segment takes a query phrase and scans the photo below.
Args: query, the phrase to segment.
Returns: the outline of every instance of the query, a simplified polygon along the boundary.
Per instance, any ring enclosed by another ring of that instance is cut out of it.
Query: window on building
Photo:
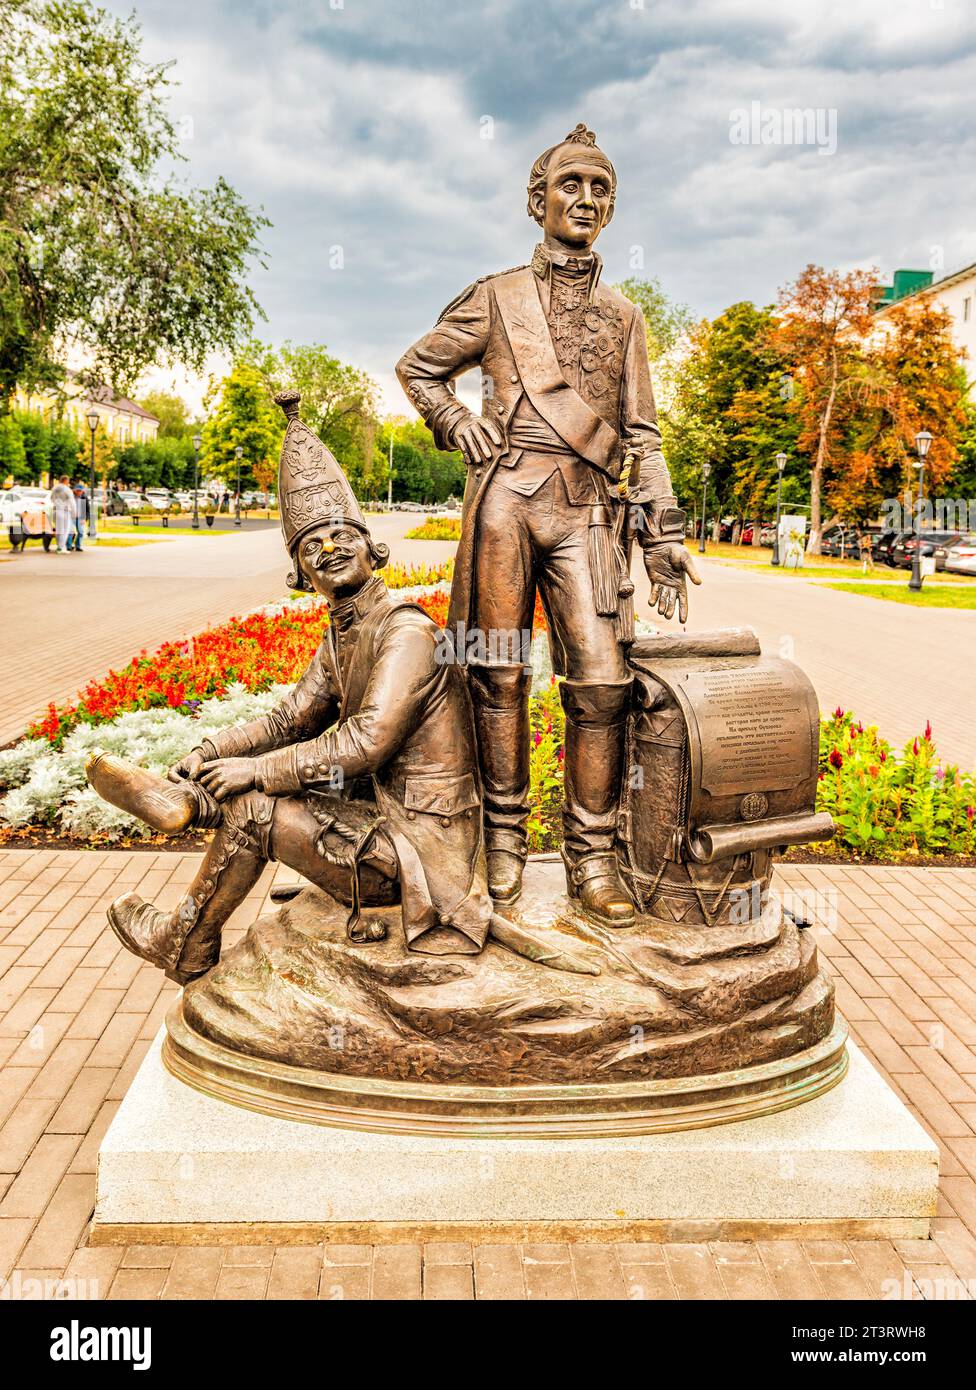
[[[971,296],[964,297],[963,306],[963,322],[969,322],[971,315]]]

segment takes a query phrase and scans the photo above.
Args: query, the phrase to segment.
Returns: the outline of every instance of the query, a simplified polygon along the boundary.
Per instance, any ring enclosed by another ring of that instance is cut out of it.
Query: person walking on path
[[[89,519],[89,497],[87,487],[80,481],[76,481],[73,487],[73,494],[75,501],[75,513],[74,530],[68,537],[67,549],[76,553],[82,553],[85,528],[85,524]]]
[[[71,489],[68,476],[64,475],[52,489],[51,497],[54,513],[57,553],[65,553],[69,548],[69,538],[73,535],[77,508],[74,494]]]
[[[862,568],[862,574],[873,573],[874,565],[871,533],[864,529],[859,535],[859,551]]]

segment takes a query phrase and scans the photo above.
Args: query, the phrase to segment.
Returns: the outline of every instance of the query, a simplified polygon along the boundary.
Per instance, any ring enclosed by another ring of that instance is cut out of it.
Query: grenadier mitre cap
[[[329,449],[298,417],[300,394],[292,389],[277,393],[275,400],[284,412],[288,422],[282,445],[278,484],[278,499],[282,533],[287,548],[291,553],[299,541],[310,531],[323,525],[351,524],[366,533],[367,528],[358,502],[339,464]]]

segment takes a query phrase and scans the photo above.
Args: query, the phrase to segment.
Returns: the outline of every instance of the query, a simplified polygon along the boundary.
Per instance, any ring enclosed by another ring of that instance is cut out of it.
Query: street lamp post
[[[90,471],[88,509],[88,535],[91,542],[97,541],[97,526],[95,506],[95,437],[99,421],[99,413],[93,408],[88,411],[86,417],[90,432]]]
[[[788,460],[785,453],[779,452],[775,459],[778,472],[776,510],[776,514],[773,551],[771,561],[772,566],[780,566],[781,562],[779,551],[779,530],[781,511],[781,490],[784,471]]]
[[[702,517],[699,544],[699,553],[704,555],[706,550],[705,537],[705,533],[707,509],[707,492],[708,480],[710,472],[710,463],[706,460],[702,465],[703,492],[702,497]]]
[[[913,591],[918,592],[922,590],[923,584],[921,569],[921,531],[922,505],[924,498],[924,478],[925,462],[933,437],[928,431],[921,431],[914,437],[918,459],[915,465],[919,471],[919,484],[915,523],[915,544],[912,565],[912,573],[908,588]]]
[[[389,452],[388,471],[388,509],[392,510],[393,470],[393,455],[394,433],[392,423],[390,427]]]
[[[235,448],[235,456],[237,464],[237,485],[235,525],[239,527],[242,524],[241,519],[241,461],[243,453],[242,445]]]
[[[199,491],[199,454],[202,443],[202,436],[198,433],[191,438],[194,450],[194,486],[193,509],[192,529],[199,529],[198,495]]]

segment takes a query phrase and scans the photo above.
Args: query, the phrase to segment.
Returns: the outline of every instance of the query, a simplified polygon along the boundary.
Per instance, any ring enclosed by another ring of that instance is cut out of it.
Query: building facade
[[[106,386],[91,388],[81,385],[74,372],[68,372],[63,395],[52,392],[40,392],[29,395],[18,388],[15,397],[15,408],[41,415],[47,421],[62,420],[76,430],[80,437],[87,440],[89,431],[87,415],[93,408],[99,415],[100,423],[112,444],[148,443],[156,438],[159,430],[159,420],[132,400],[116,395]]]
[[[922,294],[930,295],[936,304],[946,309],[951,315],[953,338],[964,359],[967,375],[970,381],[976,380],[976,262],[937,280],[927,271],[898,270],[895,274],[891,285],[878,287],[877,319],[882,323],[891,307]]]

